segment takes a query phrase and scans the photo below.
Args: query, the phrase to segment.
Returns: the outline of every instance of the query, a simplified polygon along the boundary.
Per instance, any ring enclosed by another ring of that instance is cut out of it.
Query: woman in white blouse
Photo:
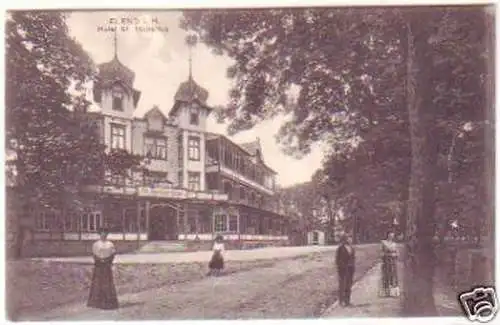
[[[94,268],[91,286],[87,306],[90,307],[102,309],[118,309],[118,301],[112,273],[112,265],[116,250],[114,245],[111,241],[107,240],[108,231],[105,229],[100,229],[100,239],[93,244],[92,249],[94,261]]]
[[[220,275],[221,271],[224,267],[224,257],[223,259],[224,247],[223,238],[221,235],[217,235],[213,246],[213,254],[211,259],[209,263],[209,275],[213,275],[218,276]]]

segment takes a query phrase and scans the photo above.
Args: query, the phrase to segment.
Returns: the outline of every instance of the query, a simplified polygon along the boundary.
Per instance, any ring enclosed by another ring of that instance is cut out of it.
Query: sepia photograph
[[[467,322],[492,322],[500,304],[495,289],[495,45],[496,5],[316,6],[298,6],[126,9],[12,9],[4,11],[5,97],[5,312],[9,321],[96,321],[300,319],[451,317]]]

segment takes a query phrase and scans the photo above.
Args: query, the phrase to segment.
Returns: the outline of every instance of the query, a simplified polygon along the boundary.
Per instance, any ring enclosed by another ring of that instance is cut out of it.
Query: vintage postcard
[[[12,321],[327,319],[402,317],[455,317],[465,322],[491,322],[498,312],[498,298],[495,288],[494,150],[495,124],[495,6],[491,4],[451,6],[345,6],[205,8],[44,10],[34,8],[5,11],[5,172],[6,318]]]

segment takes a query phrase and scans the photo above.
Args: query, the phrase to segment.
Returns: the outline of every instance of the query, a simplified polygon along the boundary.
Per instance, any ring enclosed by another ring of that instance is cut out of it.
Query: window
[[[36,225],[37,230],[41,230],[46,231],[57,228],[57,224],[56,219],[57,221],[56,213],[51,211],[41,211],[37,216]]]
[[[216,174],[206,174],[206,188],[209,190],[217,190],[218,188],[217,184],[218,185],[217,181]]]
[[[200,161],[200,138],[191,136],[188,139],[188,156],[190,160]]]
[[[124,214],[124,225],[125,227],[124,231],[130,233],[137,233],[138,229],[137,228],[137,221],[138,223],[137,217],[137,213],[135,209],[127,209],[123,212]]]
[[[167,177],[168,177],[168,173],[164,172],[159,172],[149,171],[145,173],[144,182],[145,180],[145,185],[149,185],[153,186],[156,184],[168,182]]]
[[[196,230],[197,224],[197,220],[196,222],[197,214],[198,212],[195,210],[188,210],[187,213],[187,222],[186,227],[187,225],[186,233],[197,233],[197,228]]]
[[[188,172],[188,189],[194,191],[199,191],[200,189],[200,173],[198,172]]]
[[[165,138],[158,138],[146,137],[145,140],[145,155],[150,158],[155,159],[162,160],[166,160],[167,158],[167,139]]]
[[[77,223],[78,219],[77,217],[78,215],[73,212],[68,212],[64,217],[64,231],[70,232],[74,232],[78,230],[78,227]]]
[[[256,197],[254,192],[251,192],[249,199],[249,203],[253,205],[254,203],[255,205],[255,197]]]
[[[239,223],[240,221],[239,228],[239,232],[242,233],[247,233],[248,217],[248,215],[244,214],[240,214],[240,218]]]
[[[37,216],[36,221],[36,228],[39,230],[48,230],[45,212],[41,212],[36,215]]]
[[[196,107],[191,107],[190,112],[190,124],[193,125],[199,125],[199,113]]]
[[[261,195],[257,195],[256,198],[256,202],[254,203],[258,206],[263,207],[263,199]]]
[[[178,140],[178,154],[179,166],[182,166],[183,164],[184,153],[183,148],[183,139],[182,135],[179,135]]]
[[[240,190],[240,198],[242,201],[246,201],[247,198],[246,193],[246,189],[243,187],[241,187]]]
[[[112,91],[112,109],[114,110],[121,111],[125,110],[123,108],[123,102],[124,96],[123,92],[121,88],[117,86],[115,86]]]
[[[94,232],[98,230],[102,225],[102,217],[100,212],[98,211],[87,211],[82,214],[80,219],[81,231],[86,232]]]
[[[125,176],[124,175],[116,174],[112,174],[111,177],[111,185],[118,186],[125,186],[126,182]]]
[[[184,186],[183,179],[184,181],[183,172],[184,171],[180,171],[178,174],[178,180],[179,178],[178,183],[180,188],[183,188]]]
[[[225,232],[227,229],[227,215],[214,215],[214,231],[217,232]]]
[[[257,216],[255,215],[247,215],[246,224],[246,232],[249,234],[257,234],[257,225],[258,227]]]
[[[233,189],[232,184],[228,181],[223,181],[223,191],[226,195],[227,193],[230,200],[231,199],[233,198],[233,192],[232,194]]]
[[[314,243],[318,243],[319,241],[319,233],[318,231],[314,231],[313,234],[312,242]]]
[[[125,126],[116,124],[111,124],[111,148],[114,149],[125,149],[125,130],[126,130]]]
[[[212,213],[211,209],[204,209],[206,210],[201,210],[199,214],[199,221],[200,233],[212,233]]]
[[[229,231],[236,232],[238,231],[238,216],[236,215],[230,215],[229,218]]]

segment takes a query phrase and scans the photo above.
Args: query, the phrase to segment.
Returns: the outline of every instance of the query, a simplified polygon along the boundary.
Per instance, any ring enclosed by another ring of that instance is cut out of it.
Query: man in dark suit
[[[352,245],[352,239],[349,235],[344,235],[341,239],[341,244],[338,248],[336,254],[336,263],[338,272],[339,282],[339,302],[341,306],[349,306],[350,304],[351,289],[353,281],[353,277],[355,269],[355,253],[354,249]]]

